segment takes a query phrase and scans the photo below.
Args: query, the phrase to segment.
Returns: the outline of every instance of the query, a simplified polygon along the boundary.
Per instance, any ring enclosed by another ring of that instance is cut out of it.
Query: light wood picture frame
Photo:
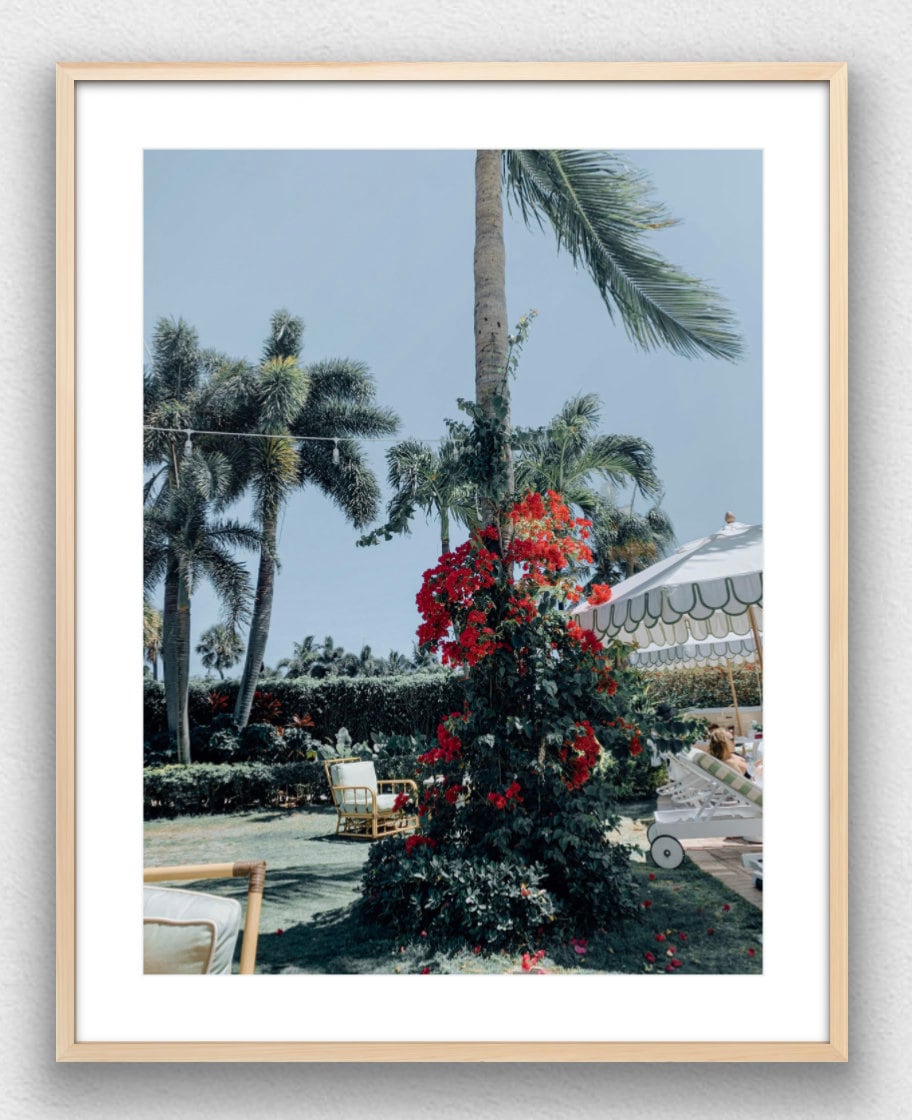
[[[63,1061],[552,1062],[841,1062],[847,1060],[848,849],[847,786],[848,581],[847,562],[847,66],[842,63],[378,63],[374,64],[150,63],[73,63],[57,65],[57,608],[57,1059]],[[80,90],[107,83],[316,83],[762,83],[817,83],[828,90],[829,199],[828,388],[828,506],[829,644],[827,712],[829,721],[827,914],[828,981],[825,1037],[815,1041],[772,1040],[696,1041],[641,1039],[572,1042],[484,1040],[296,1041],[172,1041],[87,1039],[80,1034],[78,1004],[87,994],[78,984],[77,897],[77,676],[77,629],[87,617],[77,606],[77,374],[77,256],[91,248],[77,240],[77,109]]]

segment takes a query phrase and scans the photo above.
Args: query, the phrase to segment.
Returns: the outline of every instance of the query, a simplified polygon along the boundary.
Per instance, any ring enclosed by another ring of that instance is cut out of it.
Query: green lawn
[[[335,837],[335,812],[331,809],[309,809],[150,821],[145,824],[145,865],[266,859],[267,869],[256,971],[266,973],[412,973],[416,972],[485,973],[522,970],[520,955],[485,957],[468,947],[458,954],[433,953],[425,944],[403,945],[359,923],[353,911],[369,843]],[[641,902],[639,914],[618,928],[589,938],[582,955],[571,944],[551,943],[540,966],[552,972],[662,972],[673,958],[681,962],[675,973],[756,973],[762,970],[762,912],[686,860],[680,869],[667,872],[638,861],[633,867]],[[243,898],[247,883],[232,880],[207,884],[205,889]],[[646,952],[654,954],[655,963],[647,961]]]

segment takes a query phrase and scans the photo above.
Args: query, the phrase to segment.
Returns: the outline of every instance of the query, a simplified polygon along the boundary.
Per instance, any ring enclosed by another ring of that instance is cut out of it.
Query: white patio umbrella
[[[653,644],[635,649],[631,654],[629,660],[632,666],[645,669],[686,668],[705,663],[719,663],[742,664],[754,661],[757,656],[756,643],[752,635],[741,635],[731,633],[722,639],[713,638],[702,641],[692,640],[688,642],[669,645]]]
[[[743,734],[738,698],[731,666],[754,661],[757,657],[757,645],[752,635],[741,636],[735,633],[731,633],[724,638],[665,645],[655,644],[636,649],[630,654],[629,661],[634,668],[651,669],[689,668],[707,663],[724,663],[731,692],[737,733]]]
[[[762,670],[762,645],[760,637],[762,626],[763,567],[762,526],[738,523],[731,514],[726,514],[726,523],[720,531],[685,544],[674,553],[613,587],[610,601],[597,607],[583,604],[574,611],[581,625],[592,630],[603,640],[616,639],[641,646],[669,646],[714,638],[752,635]]]

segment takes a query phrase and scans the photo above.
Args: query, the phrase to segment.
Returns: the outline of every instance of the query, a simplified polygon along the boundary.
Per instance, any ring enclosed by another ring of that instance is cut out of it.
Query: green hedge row
[[[254,706],[250,722],[267,722],[277,726],[291,725],[296,717],[310,716],[314,723],[309,732],[317,739],[333,739],[340,727],[346,727],[355,741],[367,741],[371,733],[433,735],[440,720],[449,713],[462,708],[462,680],[454,674],[433,672],[374,678],[333,678],[318,680],[304,678],[264,682]],[[213,683],[191,682],[189,697],[189,715],[191,727],[211,724],[216,717],[233,711],[238,686],[236,682]],[[144,729],[147,741],[165,731],[167,723],[163,683],[146,680],[144,687]]]
[[[289,763],[265,763],[249,762],[222,764],[196,763],[188,766],[172,765],[144,769],[144,818],[149,819],[187,815],[234,813],[285,804],[306,805],[331,804],[323,762],[302,761]],[[413,777],[417,766],[416,757],[377,760],[376,767],[379,778]]]
[[[641,670],[650,682],[650,697],[657,703],[665,703],[676,709],[716,707],[730,707],[732,702],[731,690],[725,666],[706,666],[698,668],[681,668],[662,670]],[[731,667],[739,704],[745,707],[762,705],[761,683],[759,675],[753,667],[743,665]]]

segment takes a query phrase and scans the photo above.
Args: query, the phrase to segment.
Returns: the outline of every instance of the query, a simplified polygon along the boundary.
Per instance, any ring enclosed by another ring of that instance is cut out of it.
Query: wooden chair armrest
[[[261,860],[219,864],[182,865],[143,869],[143,881],[149,883],[228,878],[248,878],[247,904],[239,969],[239,974],[252,974],[254,971],[259,931],[259,923],[267,862]]]
[[[394,788],[398,786],[409,787],[417,794],[417,785],[415,781],[411,779],[389,779],[385,780],[379,780],[377,784],[379,789],[385,786]]]

